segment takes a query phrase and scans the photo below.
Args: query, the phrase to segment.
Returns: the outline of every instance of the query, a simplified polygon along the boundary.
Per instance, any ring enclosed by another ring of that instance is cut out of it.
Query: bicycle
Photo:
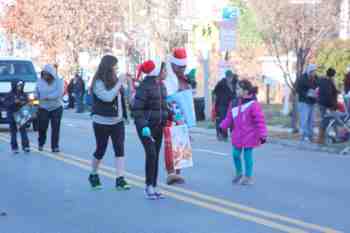
[[[327,121],[328,119],[328,124],[325,131],[325,143],[326,145],[330,145],[336,143],[345,142],[349,140],[350,136],[350,96],[346,95],[342,98],[344,98],[345,110],[345,112],[333,111],[327,110],[326,116],[325,117]]]

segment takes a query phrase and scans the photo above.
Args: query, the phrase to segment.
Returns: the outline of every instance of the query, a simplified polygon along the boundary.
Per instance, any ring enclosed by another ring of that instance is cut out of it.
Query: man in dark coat
[[[238,79],[237,75],[232,72],[231,70],[227,70],[225,73],[225,78],[218,82],[213,92],[216,112],[216,127],[217,137],[219,141],[223,141],[221,140],[227,141],[228,137],[228,135],[227,131],[222,130],[219,126],[221,122],[226,116],[229,104],[236,98],[236,86]]]
[[[302,135],[302,140],[307,142],[311,142],[313,138],[314,114],[314,107],[317,100],[317,95],[316,91],[317,87],[317,82],[318,78],[316,74],[317,66],[313,64],[309,64],[307,68],[305,73],[297,80],[297,92],[299,97],[299,101],[298,106],[300,118],[300,128]]]

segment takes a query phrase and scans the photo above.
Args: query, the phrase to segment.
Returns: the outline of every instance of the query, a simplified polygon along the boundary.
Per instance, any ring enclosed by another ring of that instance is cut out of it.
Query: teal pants
[[[253,163],[254,165],[253,158],[253,149],[251,148],[237,148],[233,147],[233,152],[232,152],[234,164],[236,170],[236,174],[237,176],[241,176],[243,174],[242,161],[241,156],[243,150],[244,157],[245,171],[245,175],[248,177],[252,177],[253,175]]]

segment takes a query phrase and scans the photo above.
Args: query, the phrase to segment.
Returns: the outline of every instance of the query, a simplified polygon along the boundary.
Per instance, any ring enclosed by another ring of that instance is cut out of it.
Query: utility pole
[[[342,0],[340,8],[341,9],[340,18],[340,31],[339,35],[340,39],[346,40],[350,38],[350,12],[349,14],[350,9],[350,5],[349,0]]]

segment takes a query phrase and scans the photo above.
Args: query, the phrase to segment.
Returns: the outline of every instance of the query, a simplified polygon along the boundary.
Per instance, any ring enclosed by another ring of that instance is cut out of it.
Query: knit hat
[[[233,77],[234,75],[235,74],[231,71],[233,70],[226,70],[225,75],[225,77]]]
[[[136,79],[139,79],[142,73],[146,74],[148,76],[158,76],[160,74],[161,68],[161,64],[156,64],[154,61],[150,60],[145,61],[145,62],[138,66],[138,69]]]
[[[314,71],[318,70],[317,69],[317,65],[315,64],[309,64],[306,69],[306,74],[308,75]]]
[[[185,48],[175,48],[173,51],[173,52],[170,59],[170,63],[174,64],[178,66],[186,66],[187,64],[187,53]]]

